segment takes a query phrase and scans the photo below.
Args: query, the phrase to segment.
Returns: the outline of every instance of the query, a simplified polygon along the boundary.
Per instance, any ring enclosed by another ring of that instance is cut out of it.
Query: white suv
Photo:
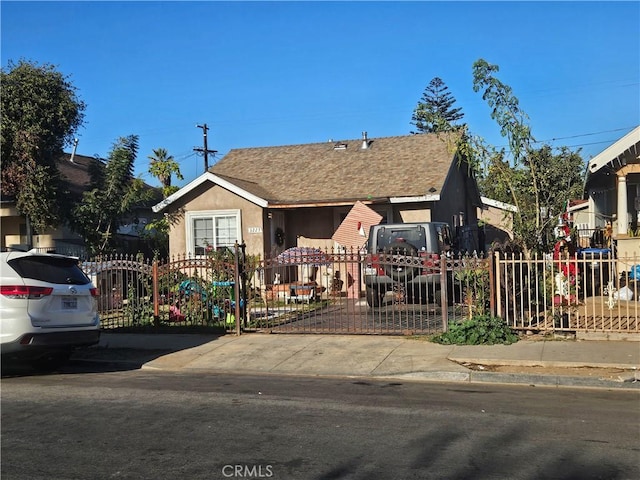
[[[0,350],[3,362],[15,358],[25,358],[36,368],[53,369],[68,359],[74,348],[98,343],[100,335],[97,301],[98,291],[78,265],[78,258],[59,255],[40,253],[32,250],[27,252],[13,251],[0,253]]]

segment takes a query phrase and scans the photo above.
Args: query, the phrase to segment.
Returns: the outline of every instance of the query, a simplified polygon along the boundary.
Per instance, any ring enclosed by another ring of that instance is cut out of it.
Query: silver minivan
[[[97,309],[97,290],[79,266],[77,258],[60,255],[42,253],[33,250],[26,252],[16,251],[0,252],[0,350],[3,362],[14,359],[26,360],[36,367],[51,369],[66,361],[76,347],[98,344],[100,336],[100,327]]]

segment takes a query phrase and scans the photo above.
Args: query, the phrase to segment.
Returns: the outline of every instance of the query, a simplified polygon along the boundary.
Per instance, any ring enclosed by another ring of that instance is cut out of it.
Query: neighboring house
[[[495,200],[482,196],[481,198],[482,204],[477,213],[478,221],[482,226],[480,238],[484,237],[484,245],[480,241],[480,247],[486,253],[494,243],[502,243],[509,239],[513,239],[513,214],[518,211],[516,206]]]
[[[44,232],[34,232],[30,241],[27,236],[26,217],[20,214],[16,207],[15,198],[0,197],[0,248],[33,248],[81,257],[86,257],[86,251],[83,239],[64,224]],[[102,160],[81,155],[65,153],[56,163],[63,182],[63,187],[71,197],[80,200],[83,192],[87,190],[90,183],[90,166]],[[135,253],[145,246],[140,243],[139,226],[144,226],[154,215],[149,206],[137,213],[135,228],[126,225],[118,231],[122,241],[127,247],[127,252]]]
[[[594,228],[590,227],[589,220],[590,222],[589,201],[585,199],[581,200],[571,200],[567,208],[567,219],[569,224],[572,225],[576,232],[578,240],[578,248],[584,248],[595,247],[594,240]],[[560,223],[556,228],[560,229]]]
[[[588,222],[581,223],[587,223],[591,229],[606,227],[607,222],[611,222],[618,257],[640,254],[640,126],[638,126],[588,162],[587,174],[585,181],[585,196],[588,200]]]
[[[331,237],[358,201],[378,213],[382,223],[403,222],[446,221],[454,227],[477,224],[477,213],[482,204],[475,180],[465,159],[457,154],[455,146],[457,136],[450,134],[425,134],[369,139],[364,131],[361,139],[286,146],[234,149],[206,172],[154,207],[154,211],[172,215],[172,228],[170,234],[170,253],[175,254],[202,255],[210,248],[234,245],[235,241],[246,243],[246,252],[269,258],[292,246],[311,246],[323,248],[341,248]],[[477,238],[470,243],[466,248],[478,250]],[[367,231],[363,233],[362,246],[366,241]]]

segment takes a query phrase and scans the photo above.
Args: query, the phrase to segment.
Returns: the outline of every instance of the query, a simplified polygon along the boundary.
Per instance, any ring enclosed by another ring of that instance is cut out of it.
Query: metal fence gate
[[[263,331],[301,333],[380,334],[432,334],[441,331],[446,323],[447,309],[440,308],[440,299],[426,297],[417,302],[408,302],[407,291],[402,281],[398,282],[397,288],[387,293],[383,301],[376,305],[369,305],[362,276],[366,263],[366,257],[357,251],[343,252],[314,249],[296,250],[301,253],[281,256],[264,261],[256,273],[255,292],[260,298],[250,302],[249,327]]]

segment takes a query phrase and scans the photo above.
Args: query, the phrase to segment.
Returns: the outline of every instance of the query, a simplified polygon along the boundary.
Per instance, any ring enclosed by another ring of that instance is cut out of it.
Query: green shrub
[[[518,337],[508,326],[502,319],[495,317],[485,315],[483,316],[476,316],[468,320],[459,323],[450,321],[448,330],[432,338],[433,342],[442,344],[453,345],[482,345],[505,344],[511,344],[518,341]]]

